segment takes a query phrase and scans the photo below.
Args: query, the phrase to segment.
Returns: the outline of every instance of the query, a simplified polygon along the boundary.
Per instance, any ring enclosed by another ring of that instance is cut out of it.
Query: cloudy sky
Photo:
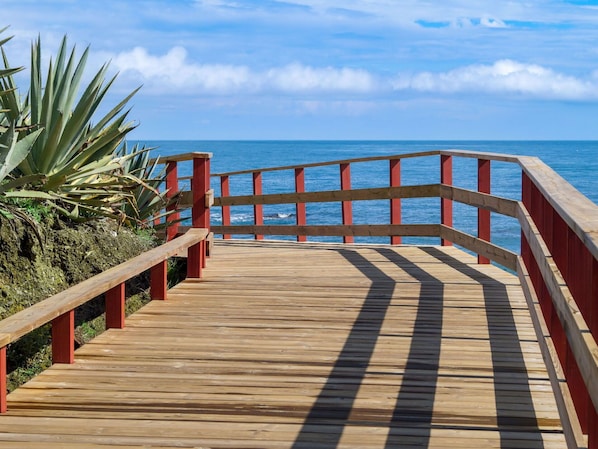
[[[46,58],[55,52],[64,34],[79,50],[91,46],[90,70],[109,60],[112,73],[120,73],[109,100],[114,104],[138,85],[144,86],[131,102],[130,117],[140,124],[131,137],[146,139],[598,139],[598,1],[572,0],[481,1],[477,0],[229,0],[0,0],[0,27],[11,26],[5,34],[15,36],[6,48],[11,65],[28,65],[30,42],[40,34]]]

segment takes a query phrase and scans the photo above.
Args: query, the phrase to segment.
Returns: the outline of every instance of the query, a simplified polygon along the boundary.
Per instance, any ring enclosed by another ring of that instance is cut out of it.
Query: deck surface
[[[454,248],[326,245],[282,243],[218,242],[201,281],[185,281],[171,290],[167,301],[154,301],[127,319],[125,330],[109,330],[77,351],[75,365],[56,365],[9,395],[9,413],[0,417],[0,447],[5,448],[204,448],[566,448],[554,398],[521,288],[515,277],[494,267],[476,265],[472,257]]]

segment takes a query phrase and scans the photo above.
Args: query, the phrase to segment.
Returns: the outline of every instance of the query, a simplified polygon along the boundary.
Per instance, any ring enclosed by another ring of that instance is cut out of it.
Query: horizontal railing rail
[[[125,282],[150,269],[150,295],[153,300],[164,300],[167,296],[167,259],[186,250],[189,254],[187,272],[187,278],[201,278],[201,245],[208,235],[208,229],[195,228],[190,230],[180,237],[144,253],[46,299],[0,321],[0,413],[7,412],[7,346],[32,331],[50,323],[52,328],[52,355],[53,363],[74,363],[74,312],[76,308],[105,293],[105,308],[106,328],[123,328],[125,324]],[[192,260],[199,261],[193,265]]]
[[[212,226],[210,230],[226,239],[234,235],[251,235],[256,239],[263,239],[266,235],[295,236],[298,241],[306,241],[308,237],[336,236],[349,243],[356,237],[389,237],[392,244],[401,243],[403,237],[437,237],[443,245],[457,244],[478,255],[478,263],[495,262],[519,274],[533,316],[538,310],[536,327],[547,362],[554,363],[551,377],[556,393],[560,392],[560,405],[569,412],[563,416],[569,437],[594,449],[598,449],[597,421],[598,397],[598,349],[596,342],[598,329],[598,207],[580,193],[537,158],[456,150],[436,150],[416,153],[357,158],[299,165],[231,171],[211,175],[220,181],[220,194],[209,200],[210,205],[220,208],[222,224]],[[521,172],[522,185],[519,198],[506,198],[491,193],[491,166],[497,162],[510,164]],[[439,159],[439,180],[435,184],[402,185],[402,162],[434,157]],[[512,218],[521,231],[521,248],[519,253],[494,243],[491,233],[492,213]],[[352,188],[351,166],[359,164],[388,162],[387,185],[367,188]],[[404,199],[437,198],[440,219],[434,223],[403,223]],[[353,204],[358,201],[389,201],[389,211],[385,223],[353,223]],[[305,171],[338,166],[339,189],[307,191]],[[477,190],[453,186],[453,159],[477,159]],[[307,224],[306,206],[315,203],[340,203],[339,224]],[[475,236],[453,225],[454,202],[477,208],[477,232]],[[263,175],[276,172],[291,172],[295,189],[289,192],[264,193]],[[291,204],[295,207],[293,224],[264,225],[263,207]],[[253,223],[231,224],[231,207],[252,207]],[[249,193],[230,195],[231,179],[251,176]],[[180,207],[191,203],[192,193],[182,192]]]

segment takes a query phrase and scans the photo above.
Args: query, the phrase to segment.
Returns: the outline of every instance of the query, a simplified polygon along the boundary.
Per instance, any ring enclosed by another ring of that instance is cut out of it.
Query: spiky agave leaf
[[[3,45],[10,40],[12,36],[0,39],[0,49],[3,65],[0,69],[0,132],[6,132],[10,123],[17,123],[19,126],[18,120],[24,116],[21,112],[21,104],[17,95],[17,90],[12,75],[24,69],[21,67],[14,68],[9,65],[8,59],[4,50]],[[0,34],[7,29],[6,28],[0,29]]]
[[[27,156],[32,146],[40,134],[42,130],[36,131],[28,135],[21,140],[17,140],[17,135],[14,123],[10,125],[7,131],[0,135],[0,184]],[[2,188],[0,185],[0,192]]]
[[[99,119],[97,125],[92,125],[92,120],[96,114],[115,78],[105,81],[108,65],[103,65],[79,96],[82,80],[89,52],[87,47],[78,61],[75,55],[75,47],[68,53],[66,36],[60,46],[54,63],[50,62],[45,82],[42,77],[41,56],[41,41],[39,37],[32,45],[32,60],[31,83],[29,98],[32,122],[44,125],[46,130],[33,148],[31,154],[23,168],[26,172],[40,172],[50,176],[56,173],[64,174],[74,168],[78,169],[86,163],[97,159],[114,152],[126,134],[133,129],[134,125],[124,122],[128,111],[122,112],[126,104],[137,90],[132,92],[107,114]]]
[[[55,57],[50,63],[44,80],[41,59],[41,40],[38,36],[31,48],[31,58],[32,62],[30,88],[26,104],[30,115],[27,123],[43,125],[44,129],[26,159],[17,167],[22,175],[43,174],[47,180],[41,188],[59,201],[62,209],[78,216],[83,213],[93,214],[92,207],[99,207],[102,214],[120,214],[120,208],[123,203],[131,202],[128,190],[132,190],[135,180],[123,175],[123,164],[116,159],[116,150],[127,134],[137,126],[125,120],[130,110],[125,110],[126,105],[138,89],[134,90],[103,116],[96,117],[106,98],[107,92],[114,82],[115,77],[106,81],[107,64],[101,67],[86,86],[81,85],[90,48],[85,49],[81,57],[77,58],[75,48],[69,50],[65,36]],[[73,207],[81,202],[80,207]]]

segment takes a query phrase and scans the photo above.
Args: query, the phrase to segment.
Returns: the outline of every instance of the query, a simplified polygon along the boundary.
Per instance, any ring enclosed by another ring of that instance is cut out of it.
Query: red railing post
[[[478,159],[478,191],[482,193],[491,194],[491,161],[489,160]],[[491,214],[489,210],[478,208],[478,238],[489,242],[491,238]],[[488,258],[478,255],[478,264],[488,264],[491,262]]]
[[[178,179],[178,167],[176,161],[169,161],[166,165],[166,197],[169,201],[179,193]],[[168,242],[177,236],[179,226],[178,221],[180,218],[180,214],[177,210],[177,204],[171,204],[166,207],[167,212],[174,211],[166,217],[166,223],[174,223],[167,227],[166,233]]]
[[[400,159],[390,160],[390,187],[399,187],[401,184],[401,163]],[[392,198],[390,201],[390,216],[392,225],[400,225],[402,221],[401,198]],[[401,244],[402,240],[401,236],[391,235],[391,244]]]
[[[160,215],[161,215],[161,211],[158,211],[153,214],[153,220],[150,222],[154,224],[152,225],[155,227],[159,226],[161,224],[161,220]],[[160,191],[160,187],[159,187],[155,190]]]
[[[304,168],[295,168],[295,189],[296,193],[305,193],[305,172]],[[306,225],[306,204],[298,202],[296,204],[296,223],[298,226],[302,226]],[[307,237],[304,235],[297,235],[297,242],[303,242],[307,241]]]
[[[341,190],[351,190],[351,182],[350,163],[341,163],[340,166],[340,170]],[[351,225],[353,224],[352,207],[352,201],[342,201],[342,220],[344,226]],[[353,243],[354,239],[352,235],[346,235],[342,237],[344,243]]]
[[[167,300],[167,267],[168,263],[166,259],[151,268],[150,271],[150,295],[152,300]]]
[[[209,230],[210,221],[209,208],[207,204],[207,193],[210,188],[210,161],[209,156],[205,157],[194,157],[193,162],[193,175],[191,184],[193,200],[192,213],[192,228],[205,228]],[[206,239],[192,246],[188,249],[187,274],[189,278],[201,278],[201,270],[206,264]]]
[[[7,349],[5,345],[4,347],[0,348],[0,414],[7,413]]]
[[[52,338],[52,355],[53,363],[57,363],[70,364],[74,363],[74,310],[71,310],[53,320],[51,328]]]
[[[441,155],[441,184],[452,186],[453,181],[453,160],[451,155]],[[449,199],[441,198],[441,224],[449,227],[453,227],[453,202]],[[451,246],[452,242],[441,238],[441,246]]]
[[[125,283],[121,283],[106,292],[105,297],[106,329],[116,328],[121,330],[125,325]]]
[[[253,195],[263,195],[262,184],[262,172],[253,172]],[[254,225],[259,226],[263,225],[263,204],[254,204]],[[265,237],[259,234],[255,234],[255,240],[261,240]]]
[[[225,175],[220,177],[221,191],[221,197],[224,198],[230,196],[230,191],[229,176]],[[222,223],[223,226],[230,226],[231,221],[230,206],[226,205],[221,205]],[[228,234],[223,234],[223,239],[230,239],[232,235]]]

